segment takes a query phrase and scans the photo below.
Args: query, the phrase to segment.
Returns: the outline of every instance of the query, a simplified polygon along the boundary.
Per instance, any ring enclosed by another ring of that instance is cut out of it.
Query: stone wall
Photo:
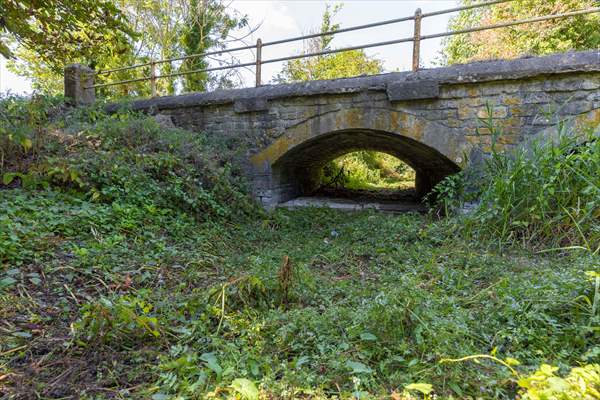
[[[505,149],[526,143],[536,134],[547,131],[561,120],[569,119],[581,126],[600,127],[600,55],[596,52],[581,52],[509,61],[483,62],[421,71],[263,87],[159,98],[134,102],[131,107],[171,116],[174,124],[208,134],[233,138],[248,147],[247,170],[257,196],[265,206],[271,206],[312,189],[317,172],[324,163],[346,152],[361,149],[384,151],[401,158],[417,171],[417,190],[422,195],[440,180],[490,151],[493,136],[482,120],[488,120],[501,127],[502,133],[497,142],[498,148]]]

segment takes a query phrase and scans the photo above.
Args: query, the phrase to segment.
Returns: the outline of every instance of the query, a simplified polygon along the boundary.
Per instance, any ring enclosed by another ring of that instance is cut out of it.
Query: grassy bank
[[[600,380],[597,367],[574,371],[569,381],[548,377],[568,374],[572,367],[600,362],[597,257],[587,250],[535,253],[528,247],[509,246],[465,232],[462,218],[435,219],[421,215],[350,214],[317,209],[263,213],[249,200],[234,162],[239,146],[213,142],[210,137],[160,126],[152,118],[130,114],[107,116],[97,110],[69,111],[56,104],[32,108],[26,103],[12,103],[20,116],[35,111],[36,118],[4,121],[3,131],[22,133],[3,136],[5,152],[0,202],[0,393],[10,398],[124,398],[157,399],[234,398],[423,398],[430,389],[441,398],[510,398],[529,387],[532,395],[557,384],[574,392],[584,390],[592,398]],[[554,372],[546,367],[527,380],[544,363],[560,368]],[[477,354],[490,357],[452,361]]]

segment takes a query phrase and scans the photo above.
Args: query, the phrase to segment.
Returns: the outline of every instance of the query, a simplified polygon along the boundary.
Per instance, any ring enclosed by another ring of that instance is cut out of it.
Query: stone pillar
[[[67,103],[75,106],[92,104],[95,100],[95,88],[90,88],[94,83],[94,71],[86,66],[79,64],[72,64],[65,67],[64,74],[64,93]]]

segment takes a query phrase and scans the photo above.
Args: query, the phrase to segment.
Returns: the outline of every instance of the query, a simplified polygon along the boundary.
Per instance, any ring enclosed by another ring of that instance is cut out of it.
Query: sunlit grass
[[[415,177],[415,173],[413,169],[401,160],[391,155],[382,152],[372,151],[356,151],[341,156],[333,160],[325,167],[324,174],[324,180],[337,180],[336,184],[339,184],[345,188],[355,190],[398,190],[414,188]]]

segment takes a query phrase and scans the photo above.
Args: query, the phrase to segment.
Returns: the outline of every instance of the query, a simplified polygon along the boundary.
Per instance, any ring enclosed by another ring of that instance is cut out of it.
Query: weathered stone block
[[[490,109],[486,108],[480,108],[477,112],[477,117],[482,119],[486,119],[490,117],[490,111],[491,113],[491,118],[497,119],[498,118],[505,118],[508,114],[508,112],[507,107],[503,106],[495,106]]]
[[[268,103],[267,99],[261,98],[245,98],[243,99],[237,99],[234,103],[234,111],[237,113],[243,113],[263,111],[267,111],[269,107],[268,108]]]
[[[477,110],[475,107],[467,105],[460,105],[457,112],[458,114],[458,118],[461,120],[465,120],[475,118],[477,114]]]
[[[573,102],[569,102],[565,104],[559,108],[559,113],[562,115],[574,115],[579,114],[590,111],[594,108],[592,102],[584,101],[577,101]]]
[[[522,98],[512,96],[510,97],[505,97],[502,99],[502,103],[507,106],[518,105],[522,103]]]
[[[578,90],[592,90],[600,88],[600,83],[591,80],[581,79],[553,79],[545,82],[542,86],[542,90],[546,92],[559,91],[565,91],[572,92]]]
[[[439,83],[435,81],[420,81],[418,82],[393,82],[387,85],[387,93],[389,101],[401,101],[421,99],[433,99],[439,97]]]

